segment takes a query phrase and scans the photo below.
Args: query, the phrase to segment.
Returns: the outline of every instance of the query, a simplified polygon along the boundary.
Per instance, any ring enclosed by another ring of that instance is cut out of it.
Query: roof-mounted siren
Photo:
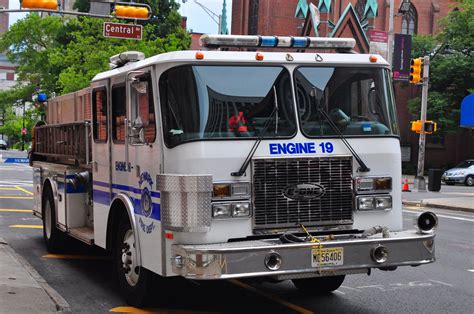
[[[137,51],[126,51],[121,53],[120,53],[110,57],[109,62],[110,69],[121,67],[125,65],[130,62],[136,62],[145,59],[145,57],[144,53]]]
[[[355,46],[355,39],[351,38],[336,38],[314,37],[273,36],[243,35],[211,35],[205,34],[200,37],[200,43],[202,47],[214,49],[222,47],[256,48],[302,48],[323,49],[352,50]]]

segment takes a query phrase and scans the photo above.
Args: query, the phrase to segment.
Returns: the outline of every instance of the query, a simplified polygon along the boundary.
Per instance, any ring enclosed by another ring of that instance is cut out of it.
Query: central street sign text
[[[104,37],[119,38],[131,39],[138,40],[142,39],[142,25],[126,24],[118,23],[104,22],[103,33]]]

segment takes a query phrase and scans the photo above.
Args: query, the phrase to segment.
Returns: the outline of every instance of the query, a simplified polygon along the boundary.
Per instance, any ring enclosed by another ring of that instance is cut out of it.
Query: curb
[[[55,290],[51,287],[41,275],[21,256],[13,250],[6,241],[0,238],[0,245],[4,245],[4,247],[9,253],[14,258],[20,263],[31,276],[47,294],[55,304],[57,310],[61,313],[72,313],[69,305],[65,299]]]
[[[444,209],[456,211],[462,211],[467,212],[474,213],[474,209],[462,207],[453,206],[449,205],[442,205],[431,203],[427,203],[422,200],[423,201],[402,201],[403,206],[404,205],[422,207],[428,207]]]

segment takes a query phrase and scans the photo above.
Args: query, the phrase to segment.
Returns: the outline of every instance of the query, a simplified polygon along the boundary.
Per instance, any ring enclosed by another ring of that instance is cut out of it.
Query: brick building
[[[369,46],[368,33],[371,29],[375,30],[388,31],[389,25],[389,0],[233,0],[232,7],[232,34],[239,34],[280,35],[295,36],[305,35],[327,37],[354,37],[357,43],[355,50],[362,53],[369,53]],[[436,167],[447,167],[468,158],[474,158],[474,137],[472,131],[460,128],[456,135],[443,135],[439,137],[427,136],[425,163],[425,169]],[[394,32],[405,34],[435,34],[438,30],[438,23],[452,8],[453,1],[437,0],[411,0],[410,8],[407,14],[394,16]],[[401,144],[409,159],[404,165],[416,170],[418,147],[418,135],[409,131],[410,121],[420,117],[410,115],[407,104],[409,99],[419,96],[422,88],[410,86],[405,82],[394,82],[396,96],[398,117],[401,133]],[[320,20],[319,25],[315,26],[311,15],[310,2],[318,9]],[[394,12],[397,13],[402,0],[395,0]]]

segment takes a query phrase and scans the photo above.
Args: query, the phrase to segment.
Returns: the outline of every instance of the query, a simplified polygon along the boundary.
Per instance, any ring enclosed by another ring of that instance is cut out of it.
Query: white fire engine
[[[141,304],[146,296],[155,292],[150,287],[151,278],[177,276],[197,280],[255,277],[272,280],[292,280],[297,288],[314,293],[337,290],[347,274],[370,273],[372,269],[393,270],[399,266],[416,266],[434,261],[434,230],[438,221],[434,213],[424,212],[417,220],[417,230],[402,230],[401,183],[401,158],[397,118],[389,64],[378,55],[354,54],[354,39],[294,37],[203,35],[200,42],[209,50],[169,52],[144,59],[140,52],[125,52],[111,58],[111,70],[98,74],[88,88],[49,101],[47,124],[36,126],[32,160],[34,169],[35,215],[43,219],[45,244],[51,252],[60,250],[65,234],[112,252],[122,292],[130,304]],[[251,50],[268,49],[264,51],[235,51],[243,47]]]

